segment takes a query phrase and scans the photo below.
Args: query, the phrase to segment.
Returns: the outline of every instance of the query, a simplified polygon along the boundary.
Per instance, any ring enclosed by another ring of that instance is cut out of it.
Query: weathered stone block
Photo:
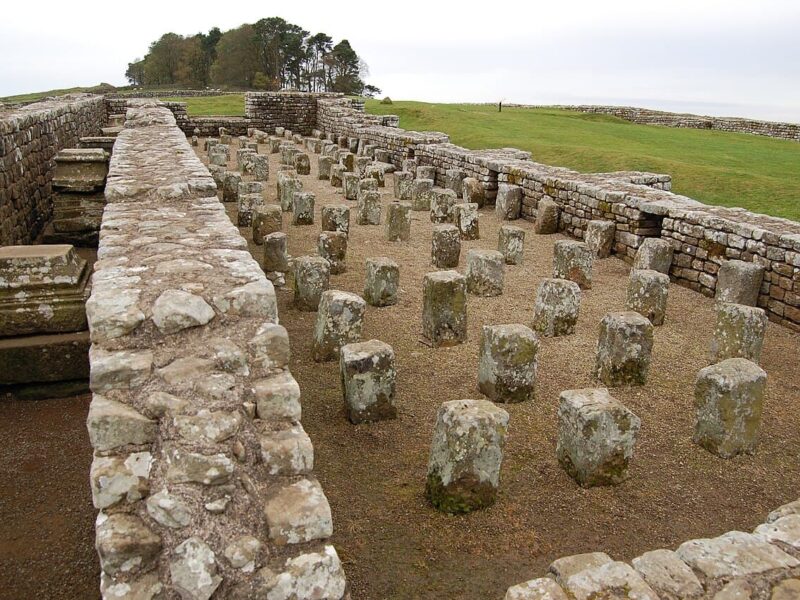
[[[321,295],[313,337],[313,359],[318,362],[333,360],[339,355],[340,346],[360,341],[363,324],[363,318],[366,308],[366,303],[360,296],[337,290],[327,290]]]
[[[288,484],[279,490],[267,500],[264,510],[269,530],[269,536],[278,545],[302,543],[330,537],[333,531],[330,507],[319,483],[315,480],[302,479],[296,482]]]
[[[580,306],[581,294],[579,286],[574,282],[562,279],[544,279],[539,285],[535,302],[532,328],[541,335],[548,337],[567,335],[574,333]]]
[[[340,274],[346,271],[346,258],[348,238],[345,233],[337,231],[323,231],[319,234],[318,243],[318,254],[330,263],[330,274]]]
[[[299,310],[313,312],[317,310],[323,293],[329,288],[330,265],[326,259],[318,256],[303,256],[294,260],[294,305]]]
[[[318,157],[318,180],[331,180],[331,170],[334,162],[332,157],[323,155]]]
[[[665,240],[657,238],[647,238],[642,243],[637,250],[632,268],[636,270],[654,270],[668,275],[672,262],[674,250],[672,244]]]
[[[256,404],[256,413],[259,418],[268,421],[288,420],[294,422],[299,421],[301,417],[300,389],[298,384],[290,372],[284,371],[269,377],[252,382],[250,387],[246,392],[246,397]]]
[[[466,293],[466,278],[455,271],[438,271],[424,275],[423,281],[423,336],[435,347],[456,345],[466,340],[467,332]]]
[[[119,575],[129,575],[149,570],[157,559],[162,547],[161,538],[152,531],[140,517],[121,513],[107,515],[100,512],[95,525],[95,546],[99,556],[101,569],[105,574],[113,577]]]
[[[435,508],[446,513],[464,513],[492,505],[496,497],[509,417],[506,411],[485,400],[458,400],[443,403],[437,414],[428,467],[427,494]]]
[[[384,238],[389,241],[407,241],[410,239],[411,227],[411,204],[403,202],[395,202],[388,203],[384,232]]]
[[[435,182],[436,178],[436,169],[434,166],[426,165],[419,165],[416,169],[416,179],[429,179]]]
[[[261,459],[265,464],[270,475],[280,475],[287,476],[308,474],[312,471],[314,458],[312,442],[300,423],[296,423],[287,429],[266,432],[259,437]]]
[[[537,335],[526,326],[519,324],[483,326],[478,369],[478,389],[493,402],[520,402],[534,399],[539,343]]]
[[[518,186],[504,183],[500,183],[498,188],[495,206],[495,212],[498,219],[502,221],[507,220],[515,220],[519,218],[522,204],[522,199],[523,195],[522,188]]]
[[[399,200],[404,200],[408,201],[412,200],[412,194],[414,177],[413,174],[407,171],[396,171],[393,175],[393,189],[394,197]]]
[[[242,176],[240,172],[230,171],[225,171],[223,178],[222,202],[236,202],[238,198],[238,193],[239,185],[242,181]]]
[[[547,198],[543,198],[538,202],[537,207],[536,220],[534,224],[534,233],[545,235],[557,233],[559,228],[560,208],[556,202]]]
[[[298,179],[294,170],[289,171],[279,171],[277,175],[277,192],[281,207],[284,212],[289,212],[293,210],[294,194],[303,190],[303,183]]]
[[[413,179],[410,184],[412,209],[415,211],[429,211],[431,208],[431,197],[430,193],[434,185],[432,179]],[[401,180],[401,199],[404,184]]]
[[[364,172],[364,178],[373,179],[377,182],[377,186],[380,188],[385,187],[385,178],[384,169],[379,165],[372,163],[366,165]]]
[[[347,205],[341,204],[339,205],[331,205],[323,206],[321,212],[321,226],[323,231],[339,231],[349,236],[350,218],[350,209]]]
[[[632,456],[637,435],[640,428],[640,419],[618,401],[604,387],[563,391],[560,396],[558,414],[559,425],[557,447],[557,457],[564,470],[583,487],[618,484],[628,478],[628,464]]]
[[[53,173],[52,185],[54,189],[61,191],[76,192],[93,192],[103,189],[108,171],[109,156],[104,150],[97,148],[80,149],[76,148],[62,149],[55,157],[55,169]]]
[[[95,455],[91,465],[90,476],[93,502],[94,508],[103,509],[123,502],[132,504],[145,497],[149,492],[149,477],[152,460],[151,452],[136,452],[131,454],[118,456],[103,456]]]
[[[522,264],[524,255],[524,248],[525,230],[519,227],[511,225],[501,225],[498,237],[498,250],[504,256],[505,264],[517,265]]]
[[[348,344],[341,347],[340,362],[340,373],[342,390],[348,417],[352,423],[360,423],[395,418],[396,410],[394,398],[396,374],[394,363],[394,352],[391,346],[378,340]]]
[[[480,238],[478,205],[474,203],[455,203],[452,208],[453,222],[459,230],[461,238],[467,240],[475,240]]]
[[[359,187],[360,177],[355,173],[346,172],[343,176],[343,187],[344,195],[347,200],[355,201],[358,200],[359,192]]]
[[[505,261],[503,256],[500,252],[492,250],[473,249],[468,251],[466,272],[467,288],[471,294],[487,297],[501,295],[503,290]]]
[[[558,584],[550,578],[544,577],[518,584],[507,589],[504,600],[569,600],[569,598]]]
[[[461,247],[461,241],[459,229],[453,225],[446,224],[434,226],[432,233],[432,239],[431,262],[436,268],[446,269],[458,267]]]
[[[294,156],[294,167],[298,175],[309,175],[311,170],[310,165],[310,159],[308,155],[304,153],[299,153]]]
[[[553,267],[553,278],[567,279],[575,282],[583,289],[591,289],[592,283],[592,270],[594,258],[592,252],[585,243],[572,240],[559,240],[554,244]]]
[[[717,301],[753,306],[757,304],[764,272],[764,267],[759,264],[735,260],[730,260],[723,263],[720,267],[717,278],[716,293],[715,297]]]
[[[717,363],[730,358],[743,358],[757,363],[759,362],[768,321],[765,311],[760,308],[724,302],[717,302],[715,308],[716,315],[715,326],[711,342],[710,363]]]
[[[471,177],[467,177],[462,180],[462,198],[465,202],[478,204],[479,208],[482,208],[486,202],[486,193],[483,184],[475,178]]]
[[[264,237],[272,233],[279,232],[282,230],[282,211],[280,206],[272,204],[257,206],[253,213],[252,236],[254,242],[259,245],[264,244]]]
[[[647,318],[636,312],[610,312],[601,320],[594,375],[607,386],[634,385],[645,385],[649,370],[653,342],[653,326]]]
[[[616,225],[614,221],[592,220],[588,222],[585,234],[585,242],[596,258],[604,258],[609,257],[613,248]]]
[[[340,188],[343,187],[343,180],[346,170],[344,166],[340,164],[333,164],[330,169],[330,182],[331,186]]]
[[[356,222],[360,225],[379,225],[381,220],[381,212],[382,212],[379,192],[369,190],[361,193],[358,201]]]
[[[452,190],[441,188],[433,188],[426,194],[430,201],[430,219],[432,223],[449,223],[453,222],[453,211],[458,199]]]
[[[452,190],[456,194],[457,198],[461,198],[463,194],[463,181],[466,176],[466,174],[462,169],[452,168],[445,171],[445,188]]]
[[[694,441],[703,448],[723,458],[730,458],[742,453],[753,454],[758,441],[766,380],[766,373],[756,364],[743,358],[732,358],[700,370],[695,385],[695,407],[696,411]]]
[[[370,305],[382,307],[396,304],[399,285],[399,268],[396,262],[386,257],[366,258],[366,277],[364,291],[364,298]]]
[[[685,563],[671,550],[660,549],[644,553],[631,561],[632,566],[653,590],[664,600],[690,600],[702,598],[703,594],[703,587],[691,568]]]
[[[293,214],[292,225],[312,225],[314,221],[315,195],[311,192],[295,192],[293,196],[292,207]]]
[[[211,321],[215,316],[213,308],[200,296],[179,289],[166,289],[155,301],[152,308],[152,321],[163,334],[173,334],[188,328],[204,325]]]
[[[626,304],[626,310],[637,312],[647,318],[655,326],[663,325],[665,319],[669,286],[670,281],[668,275],[652,270],[634,270],[630,273],[627,291]]]
[[[92,398],[87,419],[87,428],[91,445],[97,451],[104,452],[130,445],[138,446],[152,443],[155,439],[157,427],[157,423],[149,419],[130,406],[95,393]]]
[[[263,237],[264,253],[263,269],[268,275],[271,273],[285,273],[289,271],[289,258],[287,252],[287,235],[282,232],[274,232]]]
[[[261,182],[267,181],[269,178],[269,160],[266,155],[256,154],[251,157],[250,171],[254,179]]]
[[[564,589],[576,600],[592,600],[604,598],[639,600],[659,600],[659,596],[652,590],[633,568],[625,563],[614,561],[597,567],[584,570],[577,573],[564,582]]]

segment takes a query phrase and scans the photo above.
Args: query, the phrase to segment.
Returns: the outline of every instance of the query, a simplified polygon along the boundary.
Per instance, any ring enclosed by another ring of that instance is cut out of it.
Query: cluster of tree
[[[304,91],[328,91],[375,96],[381,92],[378,88],[364,83],[363,79],[368,73],[367,65],[358,55],[346,39],[334,45],[331,37],[323,33],[311,34],[301,27],[290,23],[279,17],[271,17],[224,32],[215,27],[208,32],[189,36],[167,33],[150,45],[147,55],[128,64],[125,75],[132,85],[161,86],[175,85],[183,87],[202,88],[211,84],[225,87],[269,90],[292,89]]]

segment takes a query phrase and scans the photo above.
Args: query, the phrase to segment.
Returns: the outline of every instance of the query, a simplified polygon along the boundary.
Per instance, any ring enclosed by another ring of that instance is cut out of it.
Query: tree
[[[334,46],[331,52],[326,56],[326,61],[329,66],[329,77],[328,90],[349,94],[361,94],[364,84],[360,77],[362,65],[358,56],[350,44],[348,40],[343,40]]]
[[[145,80],[145,60],[137,58],[133,62],[129,63],[125,75],[131,85],[143,85]]]
[[[367,96],[365,97],[373,98],[380,94],[381,94],[381,89],[373,85],[364,85],[362,92],[362,95]]]
[[[255,74],[258,69],[258,56],[256,35],[253,26],[246,24],[235,29],[225,32],[220,39],[216,47],[217,57],[212,67],[211,80],[218,84],[239,87],[252,87]]]
[[[145,82],[150,85],[173,84],[177,81],[183,50],[183,37],[174,33],[167,33],[151,45],[146,59]]]

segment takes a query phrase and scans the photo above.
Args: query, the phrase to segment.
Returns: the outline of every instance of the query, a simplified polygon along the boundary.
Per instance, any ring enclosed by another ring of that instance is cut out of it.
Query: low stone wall
[[[313,448],[300,423],[300,390],[288,369],[289,343],[285,329],[279,326],[274,289],[248,251],[247,244],[226,215],[209,172],[196,157],[170,111],[160,103],[141,101],[130,105],[125,126],[115,144],[105,193],[107,198],[91,295],[87,307],[92,344],[90,354],[92,399],[87,424],[94,453],[91,476],[94,505],[100,510],[96,523],[96,543],[101,565],[101,587],[104,598],[161,597],[207,598],[306,597],[308,589],[324,598],[341,598],[346,593],[344,574],[334,548],[325,542],[332,532],[330,507],[313,474]]]
[[[508,106],[531,108],[555,108],[590,113],[609,114],[639,124],[657,125],[669,127],[697,128],[758,135],[791,140],[800,141],[800,124],[731,117],[720,117],[675,113],[634,107],[591,105],[578,105],[538,106],[509,104]]]
[[[706,538],[687,541],[674,550],[660,549],[647,552],[627,563],[614,560],[602,551],[560,558],[551,563],[547,575],[509,588],[504,600],[566,600],[570,598],[713,599],[795,599],[800,593],[800,545],[797,534],[800,523],[800,500],[775,509],[753,533],[731,531],[714,538]]]
[[[243,91],[228,91],[207,89],[203,90],[187,90],[134,90],[124,93],[110,93],[105,97],[119,98],[125,100],[135,98],[153,98],[176,97],[199,97],[243,94]]]
[[[103,97],[94,95],[69,95],[8,110],[0,110],[0,220],[0,245],[28,244],[35,241],[52,215],[52,178],[55,165],[54,158],[61,149],[76,147],[81,137],[99,134],[106,117]]]
[[[274,133],[276,127],[283,127],[301,135],[308,136],[317,125],[317,100],[328,98],[341,98],[342,94],[332,93],[276,92],[248,92],[245,97],[245,116],[253,122],[253,127],[268,133]]]

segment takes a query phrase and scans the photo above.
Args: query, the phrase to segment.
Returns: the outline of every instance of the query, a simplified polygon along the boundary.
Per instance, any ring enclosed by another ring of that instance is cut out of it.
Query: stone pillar
[[[758,441],[766,379],[766,373],[756,364],[743,358],[732,358],[699,370],[695,387],[695,421],[694,442],[721,458],[731,458],[740,454],[753,454]]]
[[[467,336],[466,287],[466,278],[456,271],[437,271],[425,275],[423,279],[423,335],[433,347],[457,345],[465,341]]]
[[[279,231],[268,234],[263,238],[264,250],[264,270],[267,274],[274,272],[284,273],[289,271],[287,248],[287,237],[285,233]]]
[[[604,258],[609,257],[613,248],[616,226],[615,222],[602,220],[592,220],[588,222],[585,234],[585,242],[596,258]]]
[[[331,180],[331,169],[333,165],[333,159],[329,156],[319,156],[318,161],[318,180]]]
[[[478,204],[479,208],[482,208],[486,202],[486,196],[485,189],[481,182],[477,179],[472,177],[467,177],[462,180],[462,198],[465,202]]]
[[[393,189],[394,197],[399,200],[412,200],[411,194],[414,178],[412,173],[405,171],[398,171],[393,174]]]
[[[366,166],[364,173],[364,177],[368,179],[374,179],[377,183],[378,187],[381,188],[385,187],[385,178],[384,169],[379,165],[371,163]]]
[[[412,209],[416,211],[429,211],[431,207],[431,197],[429,193],[433,188],[433,179],[415,179],[411,181],[411,195]],[[401,187],[403,184],[401,181]]]
[[[673,257],[673,247],[668,241],[658,238],[646,238],[639,247],[635,255],[632,268],[636,270],[654,270],[668,275],[671,265]]]
[[[366,171],[368,166],[371,162],[371,158],[364,156],[356,156],[355,167],[354,171],[360,178],[364,178],[366,175]]]
[[[417,166],[416,171],[416,179],[429,179],[433,181],[435,186],[436,176],[436,168],[428,165],[422,166]]]
[[[455,203],[452,208],[453,222],[459,230],[461,238],[467,240],[475,240],[480,238],[478,205],[474,203]]]
[[[303,256],[294,260],[294,305],[298,310],[310,312],[317,311],[322,294],[329,288],[330,265],[327,260],[319,256]]]
[[[500,252],[492,250],[472,249],[467,252],[467,262],[466,275],[468,292],[472,294],[485,297],[498,296],[502,294],[504,281],[504,257]]]
[[[236,202],[238,198],[238,190],[239,184],[242,180],[241,173],[237,172],[225,171],[223,179],[223,193],[222,202]]]
[[[436,267],[442,269],[456,268],[458,265],[461,247],[460,234],[457,228],[452,225],[446,224],[433,227],[432,238],[431,263]]]
[[[561,279],[544,279],[539,285],[535,302],[532,328],[541,335],[547,337],[555,337],[574,333],[575,327],[579,313],[581,294],[579,286],[572,281]]]
[[[313,337],[313,357],[316,362],[332,361],[338,357],[341,346],[360,341],[363,325],[363,319],[366,307],[365,301],[357,295],[337,290],[327,290],[321,294]]]
[[[463,181],[466,176],[465,172],[463,170],[455,168],[445,170],[445,187],[451,190],[456,194],[457,198],[461,198],[463,194]]]
[[[347,200],[355,201],[358,199],[359,191],[359,185],[360,179],[358,175],[354,173],[346,172],[343,176],[343,183],[344,195]]]
[[[256,154],[252,156],[251,163],[251,171],[253,178],[257,181],[267,181],[269,178],[269,161],[267,155]]]
[[[344,166],[346,171],[350,173],[355,173],[355,162],[356,156],[351,152],[346,152],[340,155],[340,163]]]
[[[246,173],[249,169],[248,170],[249,163],[251,159],[251,155],[255,154],[253,151],[244,147],[240,147],[236,152],[236,158],[237,170],[241,172]]]
[[[537,205],[537,209],[536,220],[534,226],[534,232],[543,235],[558,233],[560,210],[558,204],[553,200],[546,198],[542,198]]]
[[[252,234],[253,240],[258,245],[263,244],[265,236],[282,230],[282,212],[280,206],[272,204],[258,206],[254,211],[253,216]]]
[[[346,171],[345,167],[340,164],[333,164],[330,169],[330,182],[331,186],[339,188],[343,187],[343,178]]]
[[[428,194],[430,207],[430,219],[432,223],[448,223],[453,222],[453,208],[457,201],[457,197],[452,190],[440,188],[432,188]]]
[[[385,224],[384,235],[385,239],[389,241],[407,241],[410,239],[411,223],[411,203],[390,202],[387,207],[387,215]]]
[[[731,303],[717,302],[715,307],[716,315],[715,327],[712,338],[710,356],[710,363],[717,363],[730,358],[744,358],[757,364],[760,360],[764,336],[766,332],[768,321],[765,311],[760,308]]]
[[[358,202],[356,223],[360,225],[379,225],[381,220],[381,205],[379,192],[369,190],[362,193]]]
[[[288,171],[279,171],[277,175],[277,192],[281,207],[284,212],[289,212],[293,210],[294,193],[302,191],[303,187],[302,182],[296,177],[296,173],[292,170]]]
[[[259,193],[243,193],[239,192],[237,202],[237,225],[240,227],[246,227],[251,226],[254,212],[263,202],[263,196]]]
[[[759,264],[737,260],[728,260],[721,264],[718,274],[715,297],[717,301],[740,304],[750,306],[756,306],[757,304],[764,272],[764,267]]]
[[[399,268],[396,262],[386,257],[366,258],[366,277],[364,291],[364,298],[369,305],[381,307],[397,304],[397,296],[399,285]]]
[[[498,220],[515,220],[519,218],[521,209],[523,193],[520,186],[502,183],[498,187],[495,208],[495,212]]]
[[[378,189],[377,181],[370,178],[360,179],[357,186],[357,200],[360,200],[361,196],[365,193],[369,191],[373,191],[377,193]]]
[[[499,230],[498,243],[498,250],[504,256],[505,264],[515,265],[519,265],[523,263],[524,251],[525,230],[519,227],[511,225],[502,225]]]
[[[401,164],[402,168],[402,171],[411,172],[414,177],[416,177],[417,171],[417,159],[404,159]]]
[[[653,344],[653,326],[648,319],[635,312],[610,312],[601,320],[599,340],[596,353],[595,376],[607,386],[636,385],[645,385],[649,370],[651,353]]]
[[[350,216],[350,208],[346,205],[328,205],[322,207],[321,214],[321,226],[323,231],[339,231],[349,236]]]
[[[647,318],[655,326],[661,326],[664,322],[666,311],[669,286],[670,281],[668,275],[652,270],[633,270],[630,274],[627,291],[626,310],[637,312]]]
[[[553,278],[567,279],[576,282],[583,289],[591,289],[592,279],[593,254],[585,243],[572,240],[558,240],[554,246],[553,269]]]
[[[294,156],[294,165],[296,172],[300,175],[310,175],[310,159],[308,155],[304,153],[299,153]]]
[[[268,149],[270,154],[276,154],[279,152],[280,148],[281,139],[277,137],[272,136],[268,138]]]
[[[492,401],[513,403],[534,399],[539,342],[535,333],[520,323],[505,325],[483,326],[478,369],[478,389]]]
[[[426,489],[428,497],[436,509],[448,513],[464,513],[492,505],[496,498],[509,417],[506,411],[485,400],[457,400],[443,403],[438,412],[431,448]]]
[[[340,352],[340,375],[342,391],[348,418],[354,424],[396,418],[395,393],[395,384],[396,376],[394,351],[391,346],[379,340],[372,340],[365,342],[353,343],[342,346]]]
[[[633,453],[637,435],[641,424],[640,419],[611,395],[605,387],[563,391],[560,396],[558,414],[558,426],[557,457],[564,470],[583,487],[614,485],[628,479],[628,465]]]
[[[292,225],[313,225],[314,219],[315,195],[311,192],[295,192],[293,196],[293,212]]]
[[[346,271],[346,257],[348,238],[345,233],[336,231],[323,231],[319,234],[318,241],[318,254],[330,263],[330,274],[340,274]]]

